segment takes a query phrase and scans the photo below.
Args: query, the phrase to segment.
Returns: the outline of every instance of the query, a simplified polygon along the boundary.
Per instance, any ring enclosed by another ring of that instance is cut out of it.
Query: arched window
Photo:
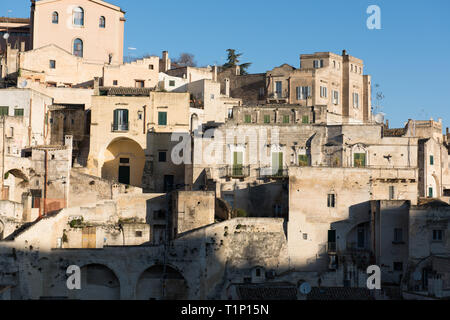
[[[80,7],[78,7],[73,10],[73,24],[79,26],[84,26],[84,10]]]
[[[106,26],[106,20],[104,16],[101,16],[99,20],[99,27],[101,28],[105,28]]]
[[[73,55],[77,56],[78,57],[83,57],[83,42],[82,40],[77,38],[77,39],[74,40],[73,49]]]
[[[58,24],[59,22],[59,14],[55,11],[54,13],[53,11],[52,18],[52,23],[54,24]]]

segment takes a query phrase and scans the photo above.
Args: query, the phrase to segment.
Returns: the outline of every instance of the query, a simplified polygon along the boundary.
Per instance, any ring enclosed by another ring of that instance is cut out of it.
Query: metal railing
[[[111,126],[111,130],[112,132],[116,132],[129,131],[129,123],[112,123]]]
[[[264,168],[259,168],[259,178],[270,178],[277,179],[286,178],[289,176],[287,167],[274,168],[272,167],[262,167]]]
[[[222,170],[221,175],[222,177],[235,178],[242,178],[249,177],[250,175],[250,166],[234,165],[230,166],[226,166],[220,169]]]

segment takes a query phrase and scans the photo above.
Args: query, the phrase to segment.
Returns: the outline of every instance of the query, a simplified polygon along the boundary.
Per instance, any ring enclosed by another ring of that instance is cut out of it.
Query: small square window
[[[113,85],[116,86],[118,85],[118,80],[113,80]]]
[[[303,233],[303,239],[306,240],[308,239],[308,234],[307,233]]]
[[[130,163],[130,159],[128,158],[120,158],[120,163],[123,164],[129,164]]]
[[[159,163],[160,162],[166,162],[167,160],[167,152],[165,151],[160,151],[158,154]]]
[[[145,81],[143,80],[135,80],[135,87],[138,88],[144,88],[145,86]]]
[[[56,61],[54,60],[50,60],[49,63],[49,68],[51,69],[55,69],[56,67]]]
[[[135,234],[136,237],[142,237],[143,233],[142,231],[136,231]]]
[[[153,65],[149,65],[149,69],[152,70],[154,70],[154,66]]]
[[[175,80],[170,80],[169,82],[169,86],[174,87],[176,83],[175,84]]]

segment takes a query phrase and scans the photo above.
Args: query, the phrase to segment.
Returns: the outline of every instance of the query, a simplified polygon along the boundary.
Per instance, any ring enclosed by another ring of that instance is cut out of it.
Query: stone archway
[[[145,153],[141,146],[135,141],[131,139],[122,137],[113,140],[108,146],[104,152],[104,161],[101,170],[101,176],[102,178],[137,187],[142,187],[142,180],[145,164]]]
[[[143,272],[139,277],[136,288],[136,296],[137,300],[184,300],[188,298],[188,287],[185,279],[181,273],[173,267],[166,265],[166,269],[164,273],[164,265],[154,265]]]
[[[114,272],[107,266],[100,264],[89,264],[81,267],[81,290],[75,290],[75,299],[86,300],[120,300],[120,281]]]
[[[18,203],[22,203],[22,194],[28,192],[29,184],[29,179],[25,173],[18,169],[11,169],[5,173],[4,182],[4,186],[2,194],[2,200],[7,200],[12,201]]]

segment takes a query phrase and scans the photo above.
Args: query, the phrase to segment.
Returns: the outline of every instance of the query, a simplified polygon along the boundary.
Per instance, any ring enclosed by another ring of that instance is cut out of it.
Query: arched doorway
[[[101,173],[102,178],[119,182],[120,183],[140,187],[142,186],[142,179],[145,163],[145,152],[138,143],[131,139],[127,138],[119,138],[112,141],[106,149],[104,155],[104,162]]]
[[[81,290],[74,290],[76,295],[75,299],[86,300],[120,300],[120,281],[112,270],[104,265],[100,264],[89,264],[81,268]]]
[[[143,272],[139,278],[136,290],[136,298],[139,300],[184,300],[188,298],[188,289],[187,284],[182,274],[171,266],[167,266],[165,271],[163,265],[154,265]]]
[[[28,191],[29,183],[29,179],[21,170],[17,169],[12,169],[5,173],[4,181],[4,185],[2,193],[2,200],[7,200],[12,201],[18,203],[22,202],[22,194]]]

